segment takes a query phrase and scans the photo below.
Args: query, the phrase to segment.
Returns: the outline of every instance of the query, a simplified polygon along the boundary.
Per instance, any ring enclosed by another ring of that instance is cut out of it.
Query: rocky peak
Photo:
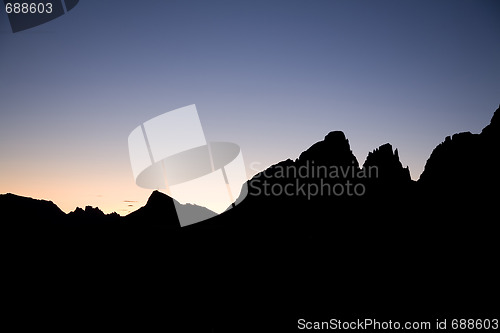
[[[481,136],[491,138],[496,138],[497,143],[498,142],[500,137],[500,104],[499,107],[494,113],[489,125],[488,125],[482,130],[481,135]]]
[[[477,189],[483,186],[489,186],[494,189],[493,183],[498,182],[499,177],[497,172],[490,172],[488,166],[494,166],[497,162],[500,143],[500,106],[494,113],[490,123],[482,130],[481,134],[473,134],[469,132],[458,133],[448,137],[434,149],[426,163],[424,170],[420,177],[419,182],[428,185],[439,186],[443,188],[447,188],[451,193],[461,193],[469,191],[481,192]]]
[[[357,168],[359,164],[356,158],[353,154],[350,148],[349,142],[342,131],[332,131],[325,136],[324,140],[314,144],[308,149],[301,154],[298,159],[302,164],[306,161],[313,161],[318,164],[327,165],[344,165],[353,166]]]
[[[173,199],[169,196],[157,190],[154,190],[148,199],[146,206],[154,206],[169,205],[173,205]]]
[[[97,207],[87,206],[83,209],[79,207],[77,207],[74,211],[69,213],[68,217],[72,218],[88,220],[90,221],[93,220],[99,220],[107,217],[108,216],[112,216],[114,217],[118,215],[116,213],[107,215]]]
[[[369,153],[363,166],[367,168],[375,165],[378,169],[378,175],[381,180],[402,181],[410,181],[410,173],[408,167],[404,168],[401,163],[399,157],[398,151],[396,148],[393,153],[393,148],[391,144],[387,143]]]
[[[325,142],[329,144],[332,148],[336,148],[340,150],[350,150],[349,142],[345,135],[342,131],[332,131],[325,136],[324,141]]]

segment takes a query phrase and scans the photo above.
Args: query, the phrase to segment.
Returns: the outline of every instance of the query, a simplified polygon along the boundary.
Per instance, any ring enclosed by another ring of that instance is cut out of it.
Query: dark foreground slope
[[[499,313],[496,267],[498,259],[497,210],[499,178],[496,165],[499,147],[498,109],[490,124],[479,134],[457,134],[438,145],[430,157],[420,180],[414,183],[399,160],[398,152],[389,144],[374,149],[361,167],[342,132],[333,132],[301,154],[298,159],[279,162],[248,181],[249,195],[236,207],[207,221],[183,228],[179,227],[171,198],[155,191],[144,207],[126,217],[107,216],[91,208],[65,215],[49,202],[42,202],[43,209],[29,199],[5,195],[0,196],[0,211],[17,213],[3,223],[10,240],[7,253],[11,283],[6,287],[13,294],[10,307],[20,326],[33,324],[37,327],[66,328],[125,327],[146,330],[151,324],[169,332],[236,332],[296,332],[298,319],[327,321],[333,318],[348,320],[370,318],[395,321],[418,320],[435,323],[436,319],[471,318],[479,319]],[[18,221],[28,217],[37,224],[25,224],[28,228],[18,228]]]

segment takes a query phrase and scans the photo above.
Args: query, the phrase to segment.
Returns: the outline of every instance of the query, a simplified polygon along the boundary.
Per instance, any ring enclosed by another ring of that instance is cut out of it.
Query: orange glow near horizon
[[[108,163],[104,169],[99,169],[96,165],[89,163],[84,166],[78,161],[66,161],[62,163],[50,162],[46,160],[40,163],[37,169],[33,169],[31,165],[27,163],[11,165],[4,163],[3,167],[4,171],[0,176],[0,194],[11,193],[22,196],[51,201],[55,203],[60,209],[66,213],[73,211],[78,207],[83,208],[87,206],[97,207],[107,214],[115,212],[123,217],[145,205],[153,190],[141,188],[135,184],[130,168],[127,160],[119,160],[114,163]],[[271,165],[279,162],[273,154],[265,154],[260,162],[247,162],[247,175],[249,179],[257,173],[266,169]],[[414,181],[419,176],[409,167]],[[59,169],[51,168],[50,164],[63,166]],[[407,165],[404,154],[402,159],[403,167]],[[361,165],[364,161],[364,157],[357,156]],[[167,194],[166,190],[160,190],[160,192]],[[290,156],[292,160],[298,156]]]

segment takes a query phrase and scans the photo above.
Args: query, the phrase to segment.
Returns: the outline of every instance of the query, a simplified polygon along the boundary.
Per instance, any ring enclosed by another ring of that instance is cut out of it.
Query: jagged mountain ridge
[[[454,134],[436,147],[427,161],[424,171],[418,181],[418,189],[411,179],[409,169],[401,164],[397,150],[387,143],[369,153],[362,168],[377,167],[377,177],[373,179],[358,179],[358,182],[370,187],[377,194],[387,195],[397,187],[397,191],[414,191],[418,197],[423,195],[420,191],[452,195],[469,191],[479,191],[478,184],[489,182],[498,183],[498,172],[485,173],[484,165],[495,165],[499,144],[499,108],[495,111],[490,124],[486,126],[480,134],[473,134],[469,132]],[[11,194],[0,195],[0,204],[3,211],[23,211],[27,220],[54,221],[68,220],[79,221],[93,220],[117,222],[124,221],[129,224],[138,220],[149,221],[148,225],[162,225],[168,228],[177,228],[176,214],[173,205],[173,199],[155,190],[144,206],[124,217],[120,217],[115,213],[106,215],[97,208],[88,207],[65,214],[52,202],[22,197]],[[324,140],[316,143],[306,150],[294,161],[289,159],[271,166],[248,181],[250,192],[260,188],[256,184],[260,177],[267,174],[266,178],[272,183],[287,183],[294,177],[273,177],[278,169],[284,170],[304,166],[335,166],[353,169],[343,175],[340,171],[338,178],[332,179],[333,183],[351,179],[353,174],[361,169],[357,160],[350,148],[349,142],[342,131],[332,131],[326,135]],[[157,223],[150,221],[162,213],[165,217]],[[198,209],[205,210],[205,208],[186,204],[186,209]],[[306,179],[305,183],[314,183],[319,179]],[[392,199],[398,198],[399,193],[393,193]],[[278,196],[273,196],[273,200],[283,200]],[[467,172],[473,173],[472,177],[467,177]],[[455,180],[461,178],[461,183]],[[488,194],[486,190],[481,194]],[[489,178],[484,178],[487,173]]]
[[[66,220],[80,222],[87,221],[100,222],[104,221],[111,222],[118,222],[120,219],[127,223],[132,223],[137,220],[147,221],[144,224],[151,225],[161,225],[167,228],[176,228],[179,226],[176,220],[176,213],[173,207],[173,199],[167,195],[157,191],[153,191],[145,206],[142,207],[124,217],[119,217],[117,213],[105,214],[98,208],[88,206],[83,209],[78,207],[72,212],[65,214],[61,211],[57,214],[45,213],[47,214],[41,214],[46,221],[59,221],[64,219],[64,215],[66,215]],[[326,135],[324,141],[317,142],[304,152],[295,161],[289,160],[280,162],[270,167],[264,172],[269,171],[278,166],[282,167],[303,165],[310,162],[314,164],[326,166],[333,165],[344,166],[348,168],[355,168],[356,172],[360,170],[358,162],[351,150],[348,141],[343,132],[339,131],[333,131]],[[207,208],[186,204],[186,209],[202,210],[206,212]],[[25,204],[37,199],[25,198],[23,201]],[[390,149],[392,153],[392,145],[386,144],[384,150]],[[401,164],[397,156],[397,163]],[[347,173],[351,174],[351,171],[347,169]],[[163,215],[161,219],[156,218]],[[328,150],[328,154],[323,153]],[[0,195],[1,200],[3,195]],[[51,202],[52,205],[57,206]]]

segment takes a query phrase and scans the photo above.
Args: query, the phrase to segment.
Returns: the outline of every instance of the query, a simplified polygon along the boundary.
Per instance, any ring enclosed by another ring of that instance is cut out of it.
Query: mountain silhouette
[[[51,201],[33,199],[16,195],[11,193],[10,193],[0,195],[0,210],[2,213],[10,223],[20,223],[39,224],[44,221],[51,220],[59,220],[65,213]],[[15,218],[15,221],[12,221],[11,218]]]
[[[399,159],[398,149],[393,152],[392,144],[387,143],[369,153],[363,166],[368,169],[371,166],[376,166],[378,169],[378,179],[384,182],[399,183],[407,183],[411,180],[409,168],[403,168],[402,164]]]
[[[124,218],[127,223],[134,224],[138,227],[155,226],[170,229],[180,229],[180,225],[175,206],[175,200],[169,196],[158,191],[154,191],[149,198],[146,205],[129,214]],[[204,207],[191,204],[186,204],[180,205],[177,201],[177,207],[186,212],[192,217],[205,217],[209,216],[213,217],[218,215]]]
[[[181,325],[171,331],[247,331],[289,332],[297,330],[298,318],[329,320],[331,316],[344,320],[369,318],[403,320],[446,318],[484,318],[498,313],[498,294],[496,277],[498,212],[496,208],[500,183],[497,162],[500,149],[499,107],[481,134],[459,133],[448,137],[434,149],[419,180],[413,182],[408,168],[400,162],[398,150],[388,143],[374,149],[360,166],[343,131],[332,131],[293,160],[289,159],[275,164],[248,180],[248,195],[239,205],[206,221],[180,228],[172,198],[158,191],[153,192],[144,206],[124,217],[102,213],[98,208],[86,207],[65,215],[54,203],[7,194],[0,195],[0,213],[7,217],[2,224],[10,237],[12,269],[18,299],[54,299],[74,307],[57,307],[60,314],[80,322],[89,307],[103,314],[107,321],[128,322],[134,318],[169,318],[162,325]],[[41,302],[35,313],[41,318],[47,318]],[[185,209],[206,213],[203,207],[184,205]],[[153,320],[139,320],[136,324],[141,327]],[[97,302],[104,294],[108,302]]]
[[[324,165],[351,166],[358,167],[358,162],[356,158],[353,154],[350,147],[349,142],[342,131],[333,131],[325,136],[324,140],[314,144],[308,149],[299,155],[298,162],[313,161],[320,165]]]
[[[424,170],[419,180],[422,185],[429,188],[434,193],[438,192],[446,196],[475,198],[478,194],[483,199],[492,193],[494,183],[498,185],[499,173],[495,167],[498,161],[498,148],[500,144],[500,129],[499,110],[497,109],[493,116],[490,124],[484,128],[480,134],[473,134],[469,132],[458,133],[448,137],[434,149],[425,166]]]

